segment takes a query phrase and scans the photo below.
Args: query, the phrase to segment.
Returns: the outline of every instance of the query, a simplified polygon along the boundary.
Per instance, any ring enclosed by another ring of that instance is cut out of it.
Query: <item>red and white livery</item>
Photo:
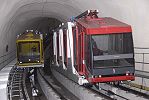
[[[52,68],[68,78],[82,85],[86,83],[110,82],[121,81],[130,80],[134,80],[135,65],[134,62],[134,52],[133,48],[132,31],[131,26],[112,18],[108,17],[100,18],[97,16],[98,12],[97,10],[87,10],[87,11],[83,13],[76,17],[74,21],[65,23],[55,30],[54,29],[53,38],[54,58],[53,63],[54,61],[54,65]]]

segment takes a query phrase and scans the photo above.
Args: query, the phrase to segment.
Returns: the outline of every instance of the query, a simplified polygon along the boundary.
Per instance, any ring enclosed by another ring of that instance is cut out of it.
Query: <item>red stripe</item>
[[[117,33],[125,33],[132,32],[132,31],[131,27],[109,27],[107,28],[103,27],[101,28],[91,29],[87,29],[87,34],[104,34]]]
[[[135,78],[135,76],[115,76],[113,77],[107,77],[93,78],[88,78],[88,81],[93,83],[96,82],[106,82],[119,81],[132,80],[136,79]]]

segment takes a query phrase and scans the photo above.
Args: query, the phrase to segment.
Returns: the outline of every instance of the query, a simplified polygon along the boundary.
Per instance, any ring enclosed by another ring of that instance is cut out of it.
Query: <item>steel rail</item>
[[[149,95],[136,90],[132,89],[129,87],[127,87],[121,84],[117,85],[107,84],[113,87],[115,87],[119,89],[119,90],[123,90],[124,91],[129,92],[130,95],[130,93],[136,96],[137,98],[139,96],[145,98],[145,99],[149,99]],[[127,100],[129,100],[128,98]]]
[[[149,99],[149,94],[146,94],[141,92],[134,89],[132,89],[122,85],[117,85],[119,86],[115,86],[126,91],[128,91],[136,95],[141,96],[147,99]]]
[[[8,100],[12,100],[21,99],[19,100],[23,99],[26,100],[30,100],[29,96],[27,92],[27,90],[25,84],[25,80],[26,76],[24,72],[25,72],[24,70],[26,69],[21,68],[17,68],[17,66],[13,66],[9,74],[8,82],[7,84],[7,88]]]
[[[23,82],[22,86],[23,92],[24,97],[26,97],[26,100],[30,100],[30,99],[29,95],[27,91],[26,84],[25,85],[26,81],[25,83],[26,76],[26,72],[24,73],[23,74]],[[23,87],[24,87],[24,88],[23,89]]]
[[[118,97],[122,99],[120,100],[130,100],[120,95],[116,94],[113,92],[109,90],[107,90],[101,87],[98,88],[100,89],[94,88],[90,88],[88,89],[95,93],[105,98],[105,99],[112,100],[118,100],[114,97]]]
[[[41,75],[43,74],[39,71],[41,70],[38,70],[39,73],[47,84],[52,88],[55,93],[59,96],[61,100],[69,100],[67,98],[62,95],[59,91],[55,89],[53,85],[43,76],[45,75]]]
[[[90,88],[89,89],[88,87],[89,91],[93,92],[98,95],[108,100],[116,100],[114,98],[110,97],[110,96],[98,91],[98,90]],[[103,88],[103,90],[104,90],[104,89]]]

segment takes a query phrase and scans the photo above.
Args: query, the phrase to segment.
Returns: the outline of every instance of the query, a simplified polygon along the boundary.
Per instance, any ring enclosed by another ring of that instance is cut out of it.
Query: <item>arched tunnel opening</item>
[[[5,50],[6,51],[2,50],[4,52],[9,52],[16,51],[16,43],[15,43],[17,35],[24,33],[27,30],[32,30],[36,31],[36,30],[42,33],[44,37],[44,44],[45,54],[44,52],[45,63],[47,62],[49,63],[49,57],[52,56],[53,51],[52,50],[52,30],[53,30],[58,27],[60,23],[69,21],[71,17],[71,16],[75,16],[79,11],[80,10],[72,5],[66,3],[66,4],[62,2],[43,0],[44,1],[36,1],[38,2],[32,1],[28,2],[22,1],[17,1],[17,0],[10,6],[11,8],[10,10],[9,8],[9,13],[6,12],[6,15],[9,15],[7,22],[6,20],[2,29],[3,33],[8,33],[4,35],[2,33],[3,39],[0,41],[4,42],[5,41],[7,43],[5,47],[4,46]],[[44,69],[48,66],[50,65],[48,64],[44,64],[46,65],[45,67]],[[46,61],[47,59],[48,61]],[[46,69],[45,71],[47,71]]]
[[[49,31],[57,27],[58,24],[60,24],[60,22],[65,22],[69,20],[71,16],[75,16],[76,14],[80,12],[80,10],[72,5],[68,3],[69,4],[57,1],[50,1],[46,0],[40,1],[30,1],[28,2],[24,1],[20,1],[16,0],[10,4],[8,10],[4,14],[5,17],[2,19],[1,36],[1,43],[7,43],[8,47],[8,51],[12,51],[15,50],[15,43],[16,37],[17,35],[22,33],[26,31],[24,30],[30,30],[30,29],[34,30],[38,30],[45,33],[50,34],[50,32]],[[6,46],[4,46],[1,51],[5,54],[5,50]],[[5,4],[9,3],[7,1],[3,3]],[[4,34],[5,33],[7,34]]]
[[[8,58],[12,58],[16,57],[16,50],[17,52],[16,42],[17,36],[22,34],[26,32],[26,30],[32,30],[36,31],[36,30],[42,34],[43,34],[44,58],[44,66],[43,71],[47,74],[51,74],[50,69],[50,65],[53,54],[53,45],[52,41],[53,37],[53,30],[57,28],[62,22],[66,22],[69,21],[70,17],[77,14],[78,12],[78,10],[74,7],[68,4],[64,4],[64,3],[59,1],[59,2],[54,1],[52,2],[48,2],[48,0],[36,1],[30,1],[26,2],[25,0],[21,1],[17,0],[13,2],[11,2],[9,7],[6,13],[4,14],[8,17],[4,18],[5,19],[3,23],[3,27],[1,27],[2,33],[0,34],[2,39],[0,40],[1,42],[0,43],[4,43],[6,44],[2,49],[0,52],[5,54],[6,53],[10,54],[8,57]],[[8,2],[3,2],[7,5]],[[10,63],[11,59],[9,59],[8,63],[9,61]],[[11,55],[11,52],[12,53],[14,54]]]

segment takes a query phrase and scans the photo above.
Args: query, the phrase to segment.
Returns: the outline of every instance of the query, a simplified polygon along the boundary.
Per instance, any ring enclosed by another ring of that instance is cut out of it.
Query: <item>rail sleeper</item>
[[[47,99],[48,100],[62,100],[60,98],[52,89],[42,78],[39,74],[37,74],[39,83],[41,87],[41,88],[45,95]]]

